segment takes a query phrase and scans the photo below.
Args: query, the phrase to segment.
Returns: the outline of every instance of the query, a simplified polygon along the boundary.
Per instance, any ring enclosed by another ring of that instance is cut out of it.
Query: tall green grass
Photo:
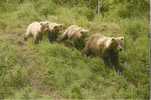
[[[23,98],[26,99],[30,99],[47,98],[72,99],[144,99],[144,100],[149,98],[149,73],[148,50],[148,40],[147,35],[149,31],[147,17],[143,17],[147,15],[142,12],[142,16],[136,16],[137,11],[133,14],[126,12],[129,11],[125,5],[122,9],[119,3],[117,7],[113,7],[114,10],[110,10],[104,13],[104,16],[101,15],[99,16],[95,14],[94,10],[84,5],[79,6],[75,6],[69,9],[68,6],[59,6],[52,1],[44,0],[32,1],[26,0],[19,3],[15,0],[7,3],[1,1],[1,5],[0,9],[1,13],[0,18],[0,36],[1,34],[0,41],[0,94],[1,92],[0,98],[11,99],[19,99]],[[28,24],[36,20],[48,20],[54,22],[63,23],[67,27],[72,24],[76,24],[90,30],[89,36],[94,33],[98,33],[103,34],[109,36],[125,36],[125,45],[124,49],[120,54],[120,64],[124,69],[124,73],[120,76],[112,69],[108,68],[108,66],[105,66],[101,58],[97,57],[91,58],[83,56],[80,51],[72,47],[73,48],[66,47],[62,44],[55,43],[50,45],[47,40],[43,40],[39,45],[33,45],[30,41],[22,45],[18,45],[18,40],[22,41],[22,37],[25,31]]]

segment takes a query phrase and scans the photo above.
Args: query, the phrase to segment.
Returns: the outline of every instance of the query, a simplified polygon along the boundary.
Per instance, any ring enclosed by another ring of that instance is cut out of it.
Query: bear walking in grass
[[[35,44],[40,43],[38,42],[42,40],[43,33],[50,31],[49,30],[49,22],[47,21],[36,22],[38,21],[31,23],[27,28],[26,32],[24,36],[24,40],[26,40],[30,37],[33,37],[33,40]]]
[[[63,28],[63,24],[51,23],[53,22],[49,23],[49,31],[48,36],[49,42],[53,42],[56,41],[60,33],[60,32]]]
[[[84,47],[84,42],[83,44],[84,40],[84,39],[89,31],[83,28],[76,25],[72,25],[68,27],[65,31],[58,39],[58,41],[69,40],[70,40],[74,43],[71,44],[73,45],[77,48],[81,48],[82,47],[79,47],[83,45]]]
[[[120,71],[122,70],[119,66],[119,59],[118,55],[119,51],[121,51],[123,49],[124,43],[124,37],[108,37],[98,34],[93,34],[93,35],[89,37],[87,43],[86,41],[85,49],[84,47],[83,51],[87,56],[94,55],[94,56],[98,56],[102,57],[106,65],[110,66],[114,66],[116,70],[116,71]]]
[[[83,37],[87,34],[85,33],[88,33],[88,30],[85,29],[76,25],[72,25],[68,27],[60,38],[59,40],[62,41],[62,40],[71,39],[78,39]]]

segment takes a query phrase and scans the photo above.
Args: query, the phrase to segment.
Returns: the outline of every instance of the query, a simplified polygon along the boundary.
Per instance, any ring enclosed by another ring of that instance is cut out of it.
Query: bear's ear
[[[111,42],[113,42],[117,41],[116,40],[113,36],[111,40],[113,41]]]
[[[42,26],[46,25],[42,22],[40,22],[40,25]]]
[[[120,40],[124,40],[124,37],[120,37]]]
[[[59,24],[58,26],[63,27],[63,24]]]
[[[58,28],[58,27],[57,25],[52,28],[56,29]]]
[[[46,25],[49,25],[49,22],[46,22]]]
[[[43,24],[44,23],[40,22],[40,25],[43,26]]]
[[[89,31],[85,29],[83,29],[82,28],[81,33],[88,33]]]
[[[58,24],[57,27],[61,29],[62,27],[63,29],[63,24]]]
[[[118,37],[115,39],[123,41],[124,39],[124,37]]]
[[[49,22],[47,21],[42,21],[44,22],[40,22],[41,27],[42,26],[47,25],[49,25]]]

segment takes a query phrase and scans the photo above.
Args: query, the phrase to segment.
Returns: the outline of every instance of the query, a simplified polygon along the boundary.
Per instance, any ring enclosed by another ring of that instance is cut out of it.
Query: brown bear
[[[76,25],[72,25],[68,27],[65,31],[58,39],[58,41],[69,40],[70,40],[74,43],[71,44],[73,45],[77,48],[81,48],[82,48],[82,45],[81,46],[81,47],[78,45],[80,44],[84,44],[83,42],[85,41],[83,41],[89,31],[83,28]]]
[[[67,39],[78,39],[83,37],[83,35],[84,37],[87,32],[88,34],[88,30],[85,29],[76,25],[72,25],[68,27],[60,38],[60,41]]]
[[[100,34],[93,34],[93,35],[89,37],[87,43],[86,41],[85,49],[84,47],[83,51],[87,56],[91,55],[98,56],[102,57],[106,65],[113,66],[114,66],[116,70],[119,70],[119,60],[118,62],[119,58],[118,56],[119,50],[120,52],[123,48],[124,44],[124,37],[107,37]]]
[[[26,32],[24,36],[24,40],[27,40],[29,37],[33,37],[33,40],[35,44],[40,43],[38,42],[42,40],[43,33],[50,31],[49,30],[49,22],[48,21],[44,21],[38,22],[36,21],[28,25]]]
[[[63,28],[63,24],[59,24],[51,22],[50,24],[49,22],[49,30],[50,30],[48,34],[48,36],[49,42],[53,42],[56,41],[59,35]]]

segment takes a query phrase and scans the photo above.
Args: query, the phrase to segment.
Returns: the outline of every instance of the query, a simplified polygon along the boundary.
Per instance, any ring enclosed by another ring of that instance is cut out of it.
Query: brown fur
[[[68,39],[79,39],[83,37],[83,36],[89,31],[85,29],[76,25],[72,25],[70,26],[69,26],[61,36],[59,39],[59,41],[65,40]]]
[[[49,23],[49,27],[50,31],[49,30],[48,36],[49,42],[52,42],[56,41],[60,33],[60,30],[61,32],[63,28],[63,24],[51,23],[53,22]]]
[[[90,55],[101,56],[101,57],[105,55],[107,51],[112,50],[118,52],[118,49],[122,49],[123,44],[121,40],[121,38],[123,39],[122,37],[118,37],[116,38],[112,37],[108,37],[98,34],[93,34],[93,35],[89,37],[87,42],[86,43],[84,50],[84,52],[88,55]]]
[[[26,40],[30,37],[34,37],[33,38],[34,43],[40,43],[38,42],[42,40],[43,33],[50,31],[49,30],[48,22],[46,21],[42,21],[40,22],[34,22],[28,25],[26,32],[24,36],[24,40]]]
[[[110,67],[114,67],[116,71],[121,73],[123,69],[119,64],[119,51],[121,51],[123,46],[123,41],[124,37],[107,37],[99,34],[95,34],[91,36],[90,36],[87,42],[86,41],[85,49],[84,47],[83,51],[87,56],[91,55],[98,56],[102,58],[105,64],[106,65]]]

